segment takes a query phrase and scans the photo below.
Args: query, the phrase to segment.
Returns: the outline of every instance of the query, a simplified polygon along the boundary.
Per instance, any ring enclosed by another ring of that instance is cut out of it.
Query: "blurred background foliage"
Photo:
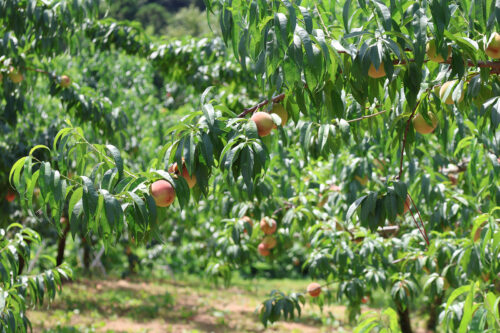
[[[205,6],[202,0],[144,0],[140,1],[132,0],[119,0],[117,1],[111,1],[108,6],[103,7],[101,14],[120,20],[136,21],[140,22],[142,26],[148,33],[163,36],[180,38],[188,36],[197,37],[210,35],[215,28],[216,33],[219,31],[218,24],[213,24],[209,27],[206,17]]]

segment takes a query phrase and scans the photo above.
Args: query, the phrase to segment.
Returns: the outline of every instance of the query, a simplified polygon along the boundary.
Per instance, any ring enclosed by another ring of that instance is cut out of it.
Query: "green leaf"
[[[87,217],[90,218],[96,214],[99,196],[95,188],[93,182],[89,178],[85,176],[81,176],[83,184],[83,193],[82,197],[83,209]]]
[[[378,12],[382,15],[384,28],[387,32],[391,30],[391,13],[389,9],[384,3],[379,0],[372,0],[372,2],[375,6],[376,7]]]
[[[451,305],[456,298],[470,290],[471,286],[472,285],[464,285],[454,290],[448,298],[445,309],[445,311],[448,311],[449,306]]]
[[[359,198],[351,204],[347,212],[346,217],[346,221],[349,221],[356,210],[359,206],[367,197],[367,195],[366,195]]]
[[[461,333],[466,333],[468,328],[469,323],[471,322],[472,316],[474,312],[472,308],[473,307],[473,303],[475,292],[475,283],[470,285],[470,291],[467,296],[464,304],[462,320],[461,320],[458,332]]]
[[[120,154],[120,152],[115,146],[107,144],[106,147],[110,152],[112,156],[118,171],[119,177],[118,179],[121,179],[123,177],[124,167],[123,160]]]

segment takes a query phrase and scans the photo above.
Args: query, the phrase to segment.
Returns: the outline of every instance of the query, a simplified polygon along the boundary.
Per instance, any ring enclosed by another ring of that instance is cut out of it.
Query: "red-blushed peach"
[[[318,283],[314,282],[312,283],[310,283],[307,287],[307,291],[311,297],[317,297],[320,295],[321,291],[321,287]]]
[[[249,223],[251,227],[252,226],[253,228],[253,222],[251,218],[247,216],[243,216],[243,217],[239,219],[242,220],[245,222]],[[244,231],[245,235],[247,232],[247,231],[245,228]]]
[[[60,81],[60,85],[62,88],[66,88],[70,86],[71,84],[71,79],[70,77],[66,75],[62,75]]]
[[[258,251],[260,255],[264,256],[268,256],[270,255],[270,251],[269,250],[266,246],[265,244],[261,243],[258,246]]]
[[[277,240],[272,236],[265,236],[261,243],[265,245],[268,250],[273,249],[277,244]]]
[[[194,187],[195,186],[197,181],[196,176],[194,173],[190,176],[188,171],[185,164],[184,166],[183,164],[183,169],[182,176],[186,181],[190,189]],[[169,167],[168,171],[177,175],[181,174],[180,173],[177,163],[176,161],[172,166]]]
[[[16,193],[14,191],[10,190],[9,189],[5,197],[5,198],[9,203],[15,200],[16,196]]]
[[[155,201],[157,206],[162,207],[168,207],[174,202],[175,198],[175,190],[173,186],[168,181],[164,180],[158,180],[151,184],[150,192],[153,197]]]
[[[263,232],[267,235],[271,235],[272,234],[276,231],[277,227],[277,224],[275,220],[270,218],[265,217],[261,219],[260,223],[260,227]]]
[[[275,125],[269,113],[263,112],[257,112],[252,115],[251,120],[255,122],[257,127],[259,137],[263,137],[269,135]]]
[[[494,59],[499,59],[500,57],[500,35],[496,31],[490,38],[486,47],[485,50],[486,55]]]

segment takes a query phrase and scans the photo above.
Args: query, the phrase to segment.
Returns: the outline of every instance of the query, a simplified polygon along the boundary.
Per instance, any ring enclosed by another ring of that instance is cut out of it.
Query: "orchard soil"
[[[28,315],[33,325],[33,332],[61,333],[86,332],[138,332],[161,333],[165,332],[180,333],[211,332],[280,332],[303,333],[330,332],[352,332],[346,320],[345,305],[327,306],[320,312],[317,305],[307,303],[300,318],[290,322],[278,322],[265,329],[259,320],[255,310],[271,290],[278,288],[283,291],[288,292],[304,290],[310,281],[298,280],[239,280],[232,283],[232,287],[226,288],[209,283],[198,278],[189,276],[172,279],[156,279],[152,280],[136,279],[84,279],[65,284],[61,292],[53,303],[38,309],[29,311]],[[363,305],[363,311],[374,310]]]

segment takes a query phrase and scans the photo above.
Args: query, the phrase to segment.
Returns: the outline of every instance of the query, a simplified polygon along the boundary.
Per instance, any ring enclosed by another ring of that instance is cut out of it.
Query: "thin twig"
[[[45,74],[48,75],[50,75],[50,73],[44,70],[35,68],[25,67],[26,70],[32,71]]]
[[[426,232],[424,223],[420,213],[411,196],[409,194],[408,197],[409,197],[413,207],[414,207],[417,213],[420,220],[421,225],[423,230],[423,236],[428,246],[430,245],[428,236]],[[410,208],[410,212],[412,213],[412,216],[413,218],[413,214]]]
[[[90,147],[96,152],[110,163],[116,166],[116,163],[108,156],[99,151],[98,149],[81,135],[77,132],[77,134],[84,142],[86,144]],[[137,179],[137,176],[124,169],[123,172],[133,178]]]
[[[272,214],[271,216],[274,216],[278,213],[285,209],[296,208],[294,207],[296,206],[291,203],[287,201],[284,202],[284,207],[277,208]]]
[[[316,3],[314,5],[319,17],[320,21],[320,22],[322,25],[328,38],[331,38],[329,31],[323,20],[323,19],[319,10]]]
[[[354,122],[369,118],[377,116],[386,112],[388,110],[382,110],[382,111],[372,114],[363,116],[355,119],[347,120],[348,123]]]

